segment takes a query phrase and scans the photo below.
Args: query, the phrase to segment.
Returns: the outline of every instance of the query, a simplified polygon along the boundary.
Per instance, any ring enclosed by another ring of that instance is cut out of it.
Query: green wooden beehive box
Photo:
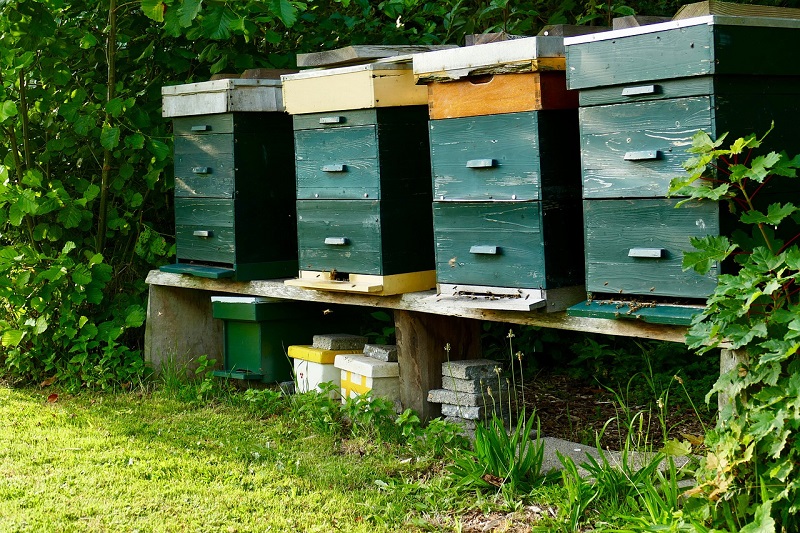
[[[212,317],[223,320],[223,369],[215,372],[215,376],[268,383],[291,380],[291,363],[286,354],[287,346],[297,344],[310,344],[314,334],[320,333],[319,309],[299,302],[289,302],[272,298],[227,296],[212,297]]]
[[[429,126],[433,180],[434,237],[436,250],[437,299],[449,298],[469,307],[527,311],[542,308],[555,312],[576,301],[574,294],[583,294],[582,227],[580,219],[580,176],[576,98],[567,98],[563,75],[563,43],[561,37],[535,37],[417,55],[413,57],[416,76],[429,84],[430,121]],[[502,103],[480,102],[476,96],[470,105],[456,100],[476,93],[503,98]],[[539,71],[561,74],[553,78],[541,79]],[[494,87],[506,87],[508,94],[492,93]],[[545,98],[547,92],[560,95],[556,98]]]
[[[430,289],[435,283],[432,238],[430,159],[427,132],[427,106],[418,104],[425,99],[425,91],[414,85],[409,60],[405,59],[391,64],[378,63],[313,71],[283,77],[286,100],[297,103],[293,108],[296,178],[299,279],[286,280],[287,284],[311,289],[392,294]]]
[[[689,156],[686,151],[695,132],[702,129],[715,138],[728,131],[731,139],[752,133],[763,134],[775,120],[775,128],[767,139],[767,147],[796,153],[800,146],[794,127],[800,117],[800,65],[784,59],[800,35],[800,21],[787,19],[707,16],[565,39],[568,88],[579,90],[587,290],[596,298],[660,297],[704,300],[715,288],[719,266],[705,276],[681,270],[682,253],[691,249],[690,236],[729,234],[735,227],[726,205],[696,202],[675,210],[678,199],[666,198],[670,180],[683,174],[682,164]],[[773,182],[771,194],[798,194]]]
[[[172,116],[174,136],[175,214],[177,263],[161,267],[163,271],[192,274],[205,277],[249,280],[291,276],[296,269],[296,218],[294,210],[294,168],[291,117],[282,111],[279,80],[219,80],[210,82],[163,88],[165,116]]]

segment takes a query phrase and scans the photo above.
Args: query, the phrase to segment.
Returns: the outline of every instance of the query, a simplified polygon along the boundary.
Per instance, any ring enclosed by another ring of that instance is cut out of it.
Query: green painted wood
[[[235,176],[234,145],[235,140],[233,134],[217,134],[211,135],[176,136],[174,140],[175,197],[221,197],[232,198],[235,191],[234,174]]]
[[[431,120],[429,124],[433,178],[433,189],[434,199],[505,200],[538,200],[540,196],[539,112],[522,112],[486,116]],[[482,161],[490,161],[489,165],[477,164]]]
[[[236,272],[233,268],[215,267],[207,265],[187,263],[173,263],[175,264],[164,265],[159,268],[160,271],[179,274],[186,274],[213,279],[222,279],[233,278]]]
[[[583,89],[592,87],[618,85],[645,81],[707,75],[713,73],[713,34],[710,26],[701,25],[675,30],[661,31],[566,46],[565,51],[567,66],[567,84],[569,89]]]
[[[786,50],[791,49],[800,34],[799,29],[783,28],[711,25],[699,25],[690,27],[651,32],[605,40],[566,46],[567,82],[569,89],[579,89],[715,74],[772,75],[800,75],[800,63],[786,60]]]
[[[691,325],[693,316],[700,312],[702,308],[695,306],[683,306],[668,304],[647,304],[655,306],[636,306],[632,308],[630,302],[624,302],[609,300],[591,300],[574,305],[567,309],[567,316],[610,319],[622,319],[639,320],[647,323],[686,326]]]
[[[433,255],[430,198],[419,196],[396,201],[344,200],[297,200],[298,227],[299,266],[301,270],[331,271],[378,275],[387,275],[433,269]],[[339,239],[344,239],[344,244],[334,244]]]
[[[231,320],[258,322],[282,320],[307,320],[314,317],[318,312],[317,307],[310,307],[302,302],[296,302],[272,298],[261,298],[257,302],[212,301],[212,318]]]
[[[606,87],[591,88],[579,91],[579,105],[583,107],[597,105],[646,101],[710,95],[714,93],[714,76],[699,76],[690,78],[684,78],[676,80],[663,80],[651,81]]]
[[[299,264],[301,270],[325,271],[336,270],[340,272],[382,275],[380,201],[328,200],[297,200],[298,226]],[[345,245],[326,244],[325,240],[334,238],[345,238]]]
[[[390,199],[421,194],[430,194],[430,158],[427,137],[427,108],[422,105],[400,108],[386,108],[353,112],[355,118],[350,120],[350,112],[340,112],[348,119],[340,124],[325,124],[326,128],[301,129],[295,132],[295,148],[297,163],[297,199]],[[308,126],[319,125],[319,121],[340,115],[321,114],[295,116],[296,123]],[[370,119],[372,124],[360,124]]]
[[[719,204],[693,202],[676,209],[677,199],[593,199],[584,201],[586,272],[587,290],[592,293],[635,294],[695,298],[705,298],[715,289],[718,269],[714,267],[707,275],[702,276],[692,271],[684,272],[681,267],[683,252],[692,249],[689,239],[693,236],[716,235],[720,233]],[[640,248],[664,250],[661,258],[629,257],[630,250]]]
[[[302,114],[293,116],[293,130],[321,129],[330,129],[366,125],[374,125],[378,123],[378,109],[372,109],[335,111],[322,113]]]
[[[589,107],[580,109],[581,142],[583,170],[583,193],[585,198],[641,197],[666,197],[671,179],[684,173],[682,164],[689,156],[685,150],[691,146],[691,139],[695,132],[701,129],[715,135],[714,122],[714,98],[707,96]]]
[[[230,113],[225,114],[209,114],[184,117],[177,117],[173,119],[173,132],[175,136],[189,136],[233,133],[234,129],[234,115]],[[202,109],[197,111],[202,113]]]
[[[545,251],[539,202],[434,202],[433,211],[437,279],[438,283],[524,288],[548,288],[545,267]],[[496,253],[479,253],[483,250],[479,247],[496,248]]]

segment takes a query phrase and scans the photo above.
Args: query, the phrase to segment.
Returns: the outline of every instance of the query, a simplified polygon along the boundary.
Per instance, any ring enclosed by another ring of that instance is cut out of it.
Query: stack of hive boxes
[[[626,307],[599,304],[598,300],[632,296],[704,299],[714,290],[720,270],[717,264],[705,276],[682,269],[683,252],[691,250],[690,237],[731,234],[735,225],[726,205],[715,202],[689,202],[676,210],[680,198],[667,197],[670,180],[683,174],[682,165],[695,132],[702,129],[715,139],[730,131],[730,140],[752,133],[763,135],[775,120],[775,130],[766,138],[767,146],[796,153],[800,145],[795,126],[800,118],[800,63],[785,61],[785,53],[800,36],[800,20],[752,18],[713,15],[683,19],[678,14],[674,21],[565,39],[568,87],[579,91],[587,289],[595,301],[573,307],[569,313],[586,316],[625,316]],[[634,315],[647,320],[686,323],[691,315],[676,308],[671,317],[660,303],[654,311],[652,307],[639,308]],[[790,193],[775,179],[770,194]]]
[[[516,406],[516,398],[512,395],[509,380],[501,371],[500,364],[496,361],[484,359],[474,360],[448,361],[442,364],[442,389],[429,390],[427,402],[441,404],[441,409],[446,421],[457,423],[469,431],[474,430],[476,422],[490,419],[493,413],[505,419]]]
[[[279,79],[223,79],[199,83],[162,87],[164,117],[173,117],[174,146],[175,212],[177,263],[165,266],[160,270],[215,278],[234,278],[238,281],[292,276],[297,267],[296,222],[294,210],[294,166],[291,119],[284,111]]]
[[[430,205],[430,160],[427,136],[427,97],[425,88],[415,86],[409,56],[384,59],[361,65],[341,66],[341,51],[298,56],[298,63],[328,66],[282,77],[286,110],[294,116],[300,279],[286,281],[291,285],[320,289],[391,294],[432,288],[435,283]]]
[[[429,128],[433,177],[433,202],[437,284],[440,294],[476,307],[526,310],[547,306],[548,310],[562,310],[583,296],[582,234],[580,216],[580,178],[576,95],[566,91],[563,37],[548,36],[526,38],[414,55],[414,73],[419,83],[428,83],[430,117]]]

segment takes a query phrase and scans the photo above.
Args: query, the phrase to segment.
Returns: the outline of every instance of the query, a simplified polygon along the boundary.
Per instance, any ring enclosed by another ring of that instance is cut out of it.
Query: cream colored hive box
[[[320,384],[329,382],[338,386],[340,382],[340,370],[334,366],[334,361],[337,355],[359,353],[351,350],[327,350],[305,345],[294,345],[288,347],[288,356],[294,360],[293,364],[297,390],[299,392],[307,392],[313,390],[321,391]]]
[[[372,396],[384,398],[394,402],[399,405],[400,397],[399,366],[398,362],[385,362],[362,355],[336,355],[334,366],[341,371],[340,380],[342,400],[365,394],[372,390]]]
[[[411,62],[407,61],[384,62],[317,70],[310,70],[294,74],[282,75],[283,91],[283,99],[287,112],[292,115],[346,110],[417,105],[427,105],[427,87],[415,85]]]
[[[280,80],[274,79],[223,79],[196,83],[162,87],[162,117],[177,117],[238,112],[284,112],[284,107]]]

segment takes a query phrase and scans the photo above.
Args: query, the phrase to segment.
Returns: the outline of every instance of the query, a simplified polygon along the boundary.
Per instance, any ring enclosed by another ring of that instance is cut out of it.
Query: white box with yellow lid
[[[294,373],[298,392],[307,392],[313,390],[321,391],[320,384],[329,382],[338,386],[340,382],[340,370],[333,365],[336,355],[359,353],[354,350],[328,350],[305,345],[294,345],[288,347],[288,356],[294,360]]]
[[[384,398],[394,402],[396,406],[400,406],[399,364],[395,362],[384,362],[367,356],[346,354],[336,356],[334,366],[341,371],[340,380],[342,399],[352,398],[372,391],[372,397]]]

